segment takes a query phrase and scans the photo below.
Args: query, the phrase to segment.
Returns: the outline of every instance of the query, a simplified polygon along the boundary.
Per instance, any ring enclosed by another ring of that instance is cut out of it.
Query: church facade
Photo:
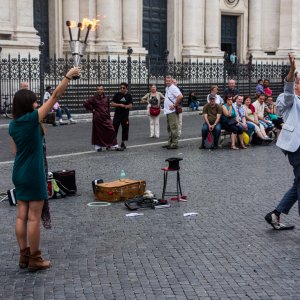
[[[170,60],[175,59],[179,60],[184,59],[222,59],[225,53],[236,53],[237,59],[242,63],[246,63],[251,55],[254,61],[281,61],[287,57],[287,52],[293,52],[296,56],[300,57],[300,2],[295,0],[139,0],[16,0],[8,1],[0,0],[0,36],[1,56],[31,55],[36,57],[39,53],[39,45],[43,41],[45,54],[49,57],[61,57],[70,52],[69,43],[69,33],[66,24],[67,19],[79,22],[84,18],[96,18],[100,20],[98,30],[90,32],[86,54],[103,56],[126,55],[128,47],[133,48],[133,55],[138,55],[154,57],[163,57],[167,55]],[[77,28],[73,28],[74,36],[77,36]]]

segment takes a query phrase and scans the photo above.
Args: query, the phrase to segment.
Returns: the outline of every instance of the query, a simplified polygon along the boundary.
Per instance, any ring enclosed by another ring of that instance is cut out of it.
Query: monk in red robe
[[[118,151],[123,150],[118,146],[115,132],[110,115],[110,106],[109,99],[104,93],[104,86],[100,85],[96,87],[96,94],[88,100],[84,102],[83,106],[87,109],[93,112],[92,131],[92,145],[94,145],[96,151],[98,152],[102,151],[103,146],[108,150],[116,150]]]

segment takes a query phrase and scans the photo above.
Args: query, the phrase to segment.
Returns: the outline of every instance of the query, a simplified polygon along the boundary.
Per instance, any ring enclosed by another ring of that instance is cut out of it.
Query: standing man
[[[265,220],[276,230],[293,229],[295,226],[287,226],[279,222],[281,213],[288,214],[293,205],[298,201],[298,211],[300,215],[300,202],[299,204],[300,196],[300,125],[299,121],[300,117],[300,76],[295,76],[296,66],[295,57],[289,53],[290,70],[284,82],[284,93],[280,94],[277,99],[276,104],[279,113],[283,116],[284,124],[278,138],[277,145],[288,157],[289,162],[293,168],[295,178],[294,179],[293,185],[285,194],[275,209],[265,216]]]
[[[96,151],[98,152],[102,151],[102,147],[106,147],[107,150],[122,150],[118,146],[115,132],[110,115],[110,107],[109,98],[104,93],[104,89],[103,85],[97,85],[95,95],[83,103],[84,107],[89,110],[93,112],[92,129],[92,145],[94,145]]]
[[[129,125],[129,110],[132,109],[132,98],[131,94],[128,93],[128,84],[124,82],[123,81],[120,85],[120,91],[115,94],[112,100],[112,102],[111,106],[115,108],[115,112],[113,120],[113,124],[115,131],[117,137],[119,127],[121,124],[122,128],[122,140],[121,147],[123,150],[126,149],[125,141],[128,141]]]
[[[182,99],[178,106],[179,109],[177,109],[178,119],[178,139],[181,135],[182,131],[182,121],[183,117],[182,112],[182,104],[183,98]],[[183,92],[182,88],[181,88],[177,86],[177,80],[175,79],[173,79],[173,84],[177,87],[178,87],[178,88],[182,95],[183,96]]]
[[[166,115],[167,119],[167,128],[169,136],[168,143],[168,144],[163,146],[163,148],[172,149],[178,149],[178,128],[179,120],[178,115],[176,112],[176,108],[181,102],[183,98],[183,96],[178,87],[174,85],[173,80],[173,78],[169,75],[167,75],[165,79],[166,89],[164,104],[164,114]]]
[[[223,99],[227,98],[225,97],[231,97],[229,96],[233,97],[239,94],[239,90],[236,88],[236,84],[235,80],[231,79],[229,80],[228,81],[228,85],[225,89],[224,91],[224,95]]]

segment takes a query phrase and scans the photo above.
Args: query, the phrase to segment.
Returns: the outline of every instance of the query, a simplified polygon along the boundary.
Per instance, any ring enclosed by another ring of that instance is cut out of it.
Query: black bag
[[[15,206],[17,205],[16,194],[15,188],[13,189],[11,189],[7,191],[7,192],[9,203],[11,206]]]
[[[59,171],[53,172],[53,178],[56,180],[57,184],[62,191],[68,195],[72,195],[76,194],[77,190],[75,174],[75,170],[61,170],[63,171]]]
[[[227,123],[229,126],[234,125],[236,125],[238,123],[236,119],[237,118],[232,117],[231,118],[227,118]]]
[[[103,183],[104,182],[103,179],[96,179],[92,181],[93,194],[94,193],[95,195],[96,189],[96,184]]]
[[[56,112],[49,112],[45,118],[42,122],[45,123],[49,124],[56,125]]]

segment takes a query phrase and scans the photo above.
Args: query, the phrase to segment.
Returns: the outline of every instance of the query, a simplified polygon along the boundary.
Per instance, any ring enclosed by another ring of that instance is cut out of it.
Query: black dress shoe
[[[126,149],[126,146],[124,142],[122,142],[120,146],[122,149]]]
[[[178,146],[168,146],[167,149],[169,150],[178,149]]]
[[[167,148],[171,146],[167,144],[168,145],[163,145],[162,148]]]

